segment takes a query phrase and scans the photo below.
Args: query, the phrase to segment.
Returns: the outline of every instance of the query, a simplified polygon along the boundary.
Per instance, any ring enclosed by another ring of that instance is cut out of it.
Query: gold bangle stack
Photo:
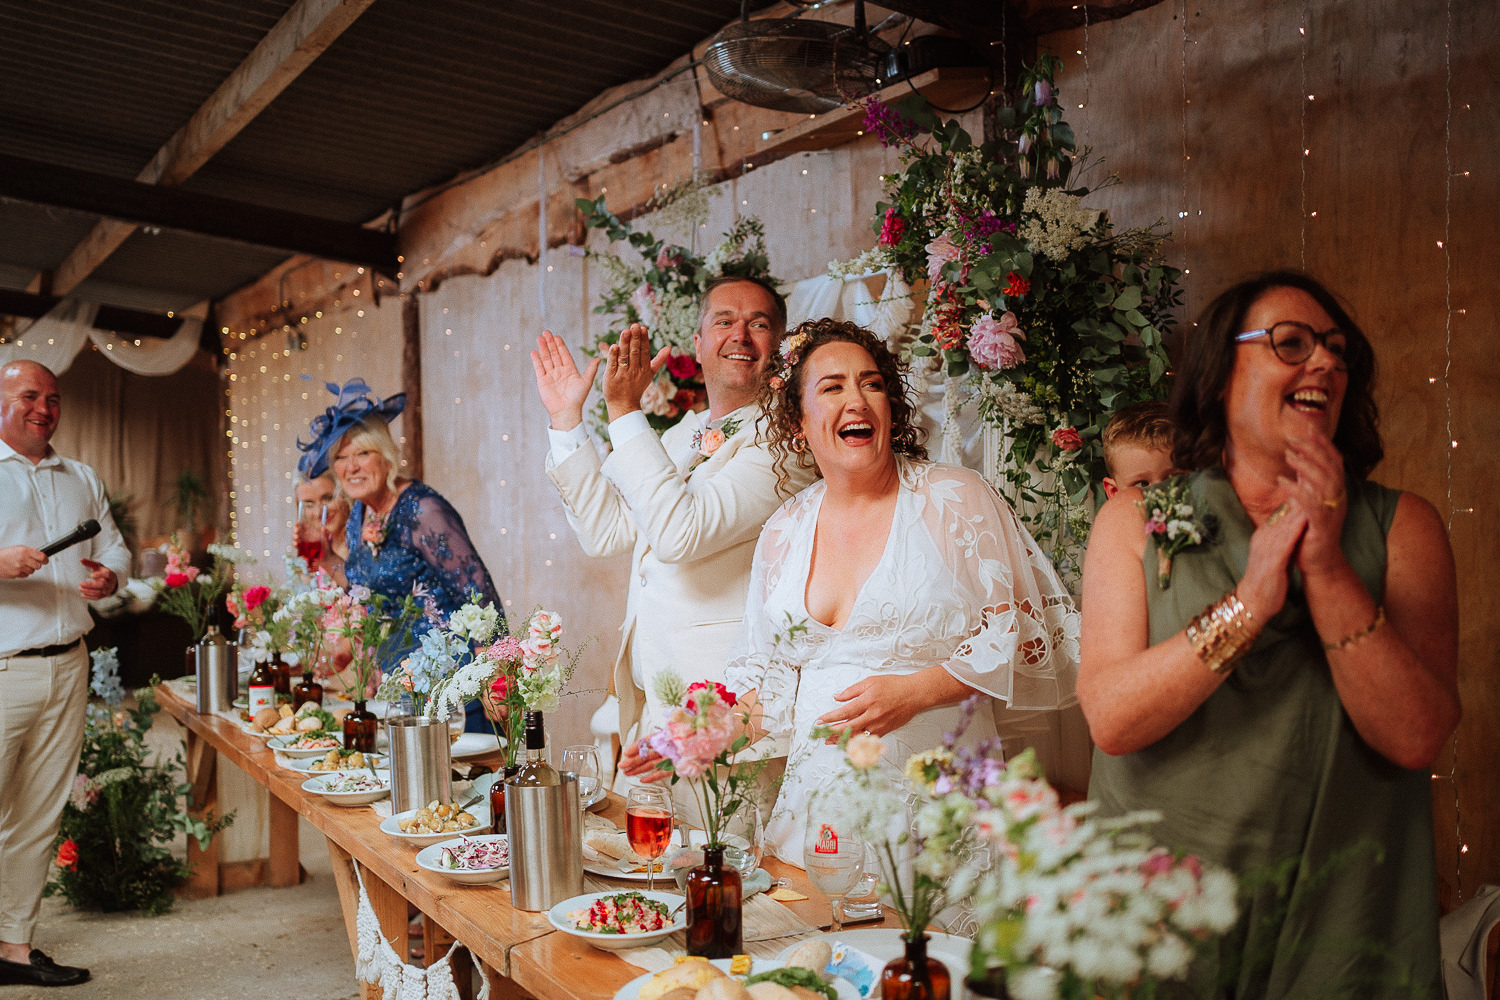
[[[1369,637],[1386,622],[1386,616],[1383,605],[1377,605],[1374,617],[1370,624],[1334,642],[1322,642],[1323,648],[1328,651],[1340,651]]]
[[[1187,625],[1186,636],[1201,661],[1211,670],[1217,673],[1226,672],[1251,648],[1256,638],[1252,615],[1244,606],[1233,589],[1218,601],[1210,605]]]

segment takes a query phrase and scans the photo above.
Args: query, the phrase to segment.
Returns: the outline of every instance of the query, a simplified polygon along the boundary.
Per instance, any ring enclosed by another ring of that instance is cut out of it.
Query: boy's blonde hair
[[[1165,402],[1149,401],[1128,405],[1115,412],[1102,434],[1101,441],[1107,475],[1112,478],[1116,476],[1115,459],[1119,448],[1133,446],[1170,452],[1174,443],[1174,431]]]

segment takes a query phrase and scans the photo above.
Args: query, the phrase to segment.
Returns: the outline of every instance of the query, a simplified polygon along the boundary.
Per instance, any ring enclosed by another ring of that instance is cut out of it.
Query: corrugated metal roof
[[[610,87],[657,73],[739,14],[740,0],[649,0],[635,4],[599,0],[377,0],[242,131],[182,185],[186,190],[353,223],[365,223],[399,204],[403,196],[498,160]],[[132,180],[294,5],[285,0],[30,0],[0,5],[0,153]],[[222,296],[262,275],[286,254],[222,240],[138,230],[78,288],[76,295],[138,308],[181,309],[197,301]],[[17,276],[56,268],[93,225],[93,217],[0,200],[0,287],[20,288]]]

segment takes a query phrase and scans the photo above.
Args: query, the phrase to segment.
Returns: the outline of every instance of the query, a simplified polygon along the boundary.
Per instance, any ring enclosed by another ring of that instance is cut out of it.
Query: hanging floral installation
[[[693,342],[702,292],[711,279],[723,276],[753,277],[778,284],[770,273],[762,223],[754,216],[740,216],[706,256],[633,226],[608,210],[603,194],[597,200],[576,199],[587,227],[603,230],[610,242],[605,250],[584,250],[585,255],[601,265],[609,283],[594,311],[611,317],[611,329],[597,344],[585,347],[585,353],[595,357],[617,341],[623,328],[639,321],[651,331],[653,351],[669,346],[673,349],[664,368],[643,396],[642,407],[651,425],[659,434],[677,422],[684,413],[707,406],[706,393]],[[699,183],[691,180],[659,192],[644,208],[663,223],[696,232],[708,215],[707,190]],[[601,438],[606,438],[607,419],[602,398],[588,414],[591,427]]]
[[[1018,103],[996,110],[992,138],[979,144],[955,121],[940,121],[918,96],[890,105],[867,99],[865,127],[899,150],[904,170],[884,176],[887,200],[879,204],[874,222],[878,246],[832,270],[837,274],[889,268],[926,293],[920,328],[910,353],[936,364],[978,403],[979,416],[994,432],[994,481],[1008,495],[1031,531],[1064,571],[1075,569],[1087,531],[1091,490],[1104,476],[1100,435],[1112,412],[1128,403],[1164,396],[1168,357],[1162,340],[1180,300],[1179,270],[1162,263],[1159,250],[1169,235],[1159,227],[1114,230],[1106,213],[1084,207],[1081,175],[1098,162],[1076,147],[1052,82],[1062,63],[1046,55],[1022,72]]]

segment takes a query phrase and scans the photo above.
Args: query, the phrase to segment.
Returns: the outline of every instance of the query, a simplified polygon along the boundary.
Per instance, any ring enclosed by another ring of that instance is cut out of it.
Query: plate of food
[[[647,882],[647,861],[636,854],[629,846],[627,834],[602,817],[590,817],[587,821],[582,852],[584,871],[600,876],[629,881]],[[673,849],[680,846],[680,832],[674,829],[667,853],[653,862],[657,876],[666,875],[672,877],[666,862]],[[691,836],[694,844],[700,845],[707,839],[703,831],[692,831]]]
[[[321,774],[310,777],[301,785],[303,790],[317,795],[334,805],[346,807],[362,806],[387,797],[390,791],[389,771],[380,771],[372,774],[368,771],[352,771]]]
[[[905,955],[905,945],[899,928],[864,928],[819,935],[782,950],[777,959],[790,964],[795,960],[801,962],[816,962],[816,955],[809,959],[807,951],[799,955],[796,950],[826,944],[828,959],[820,971],[849,980],[858,991],[857,996],[867,996],[878,987],[881,971],[887,962]],[[969,954],[972,944],[970,939],[928,930],[928,955],[943,962],[950,974],[952,1000],[964,1000],[970,996],[962,981],[969,971]]]
[[[508,836],[504,834],[481,834],[470,837],[460,837],[424,847],[415,858],[420,867],[440,874],[458,883],[472,885],[496,883],[509,877],[509,853]]]
[[[620,890],[611,892],[596,892],[573,897],[554,905],[548,912],[548,920],[555,928],[580,938],[596,948],[614,950],[646,946],[657,943],[686,926],[686,915],[683,897],[674,893],[656,891]]]
[[[713,997],[736,996],[738,992],[710,987],[716,981],[732,982],[749,993],[753,1000],[860,1000],[860,992],[846,980],[821,974],[810,968],[784,962],[740,955],[730,959],[687,959],[656,973],[642,975],[626,984],[615,995],[615,1000],[658,1000],[677,990],[685,991],[674,996],[704,995],[701,991],[708,989]]]
[[[277,753],[290,758],[302,758],[325,757],[330,750],[342,748],[343,744],[342,734],[318,730],[274,736],[266,744]]]
[[[294,712],[289,704],[284,704],[275,709],[268,708],[260,710],[252,717],[247,710],[240,713],[242,730],[251,735],[263,737],[322,730],[327,731],[337,730],[341,724],[338,717],[314,703],[306,702]]]
[[[305,773],[321,773],[339,771],[367,771],[371,768],[384,769],[388,767],[386,755],[346,749],[341,746],[327,750],[322,756],[292,758],[288,757],[279,758],[282,766]]]
[[[381,821],[380,829],[395,839],[419,848],[428,846],[463,835],[470,836],[487,832],[490,824],[488,805],[481,803],[461,812],[455,804],[442,804],[434,802],[421,808],[398,813]]]
[[[498,739],[494,734],[472,733],[465,732],[460,734],[453,742],[450,748],[451,757],[457,759],[478,756],[499,751],[500,747]]]

